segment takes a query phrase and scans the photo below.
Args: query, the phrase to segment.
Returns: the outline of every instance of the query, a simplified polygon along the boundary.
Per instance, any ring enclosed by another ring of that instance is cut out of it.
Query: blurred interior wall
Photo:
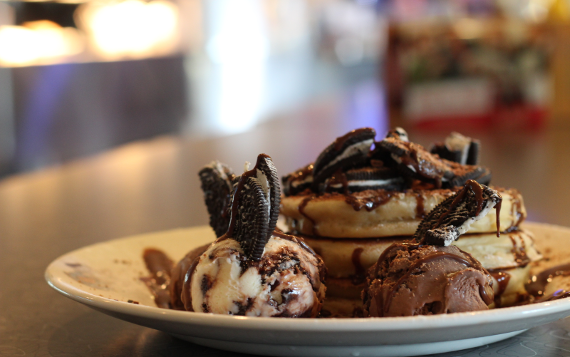
[[[554,96],[552,102],[552,109],[551,122],[556,127],[564,126],[570,127],[570,47],[570,24],[560,22],[556,22],[551,25],[554,31],[556,42],[552,66],[553,80],[553,86]]]
[[[12,76],[11,69],[7,68],[0,68],[0,175],[8,171],[12,164],[15,147],[14,117],[13,106],[13,95],[11,83],[12,83]]]
[[[178,132],[187,115],[186,92],[183,56],[143,60],[91,63],[74,63],[6,69],[0,73],[11,72],[13,87],[13,114],[15,137],[14,158],[11,167],[12,171],[27,171],[96,153],[107,148],[131,141],[143,139],[162,134]]]

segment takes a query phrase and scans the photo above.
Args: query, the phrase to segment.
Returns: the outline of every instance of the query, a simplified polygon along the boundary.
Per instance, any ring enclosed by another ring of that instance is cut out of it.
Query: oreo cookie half
[[[400,127],[396,127],[395,129],[389,130],[386,136],[387,137],[393,137],[406,142],[409,142],[408,134],[407,133],[404,129]]]
[[[280,186],[276,169],[270,157],[264,154],[259,154],[255,167],[240,176],[233,193],[231,207],[231,221],[228,236],[239,242],[248,260],[260,260],[267,242],[275,229],[279,213],[280,199]]]
[[[227,232],[230,220],[229,207],[231,199],[232,185],[232,181],[236,177],[228,166],[217,161],[214,161],[199,171],[199,175],[201,183],[201,188],[204,194],[204,199],[208,211],[210,226],[214,229],[217,238]]]
[[[349,191],[346,193],[358,192],[368,190],[375,190],[382,189],[392,191],[404,189],[404,180],[398,172],[392,169],[383,167],[363,167],[365,168],[350,169],[343,173],[339,172],[328,179],[320,186],[320,192],[344,192]]]
[[[473,180],[479,183],[484,185],[488,185],[492,179],[492,175],[489,169],[484,167],[476,166],[463,166],[451,171],[456,175],[449,182],[449,187],[454,187],[463,186],[469,180]]]
[[[502,198],[498,192],[473,180],[469,180],[461,190],[438,205],[421,221],[414,235],[414,239],[423,244],[448,246],[468,230],[471,224],[485,216],[492,208],[496,207],[497,221],[497,235],[500,231],[499,222],[499,217]]]
[[[377,144],[378,147],[390,152],[390,156],[397,164],[398,170],[406,177],[413,178],[434,183],[441,188],[442,182],[452,179],[455,176],[448,166],[438,157],[426,151],[421,145],[401,140],[395,136],[386,138]]]
[[[376,133],[374,129],[370,128],[360,128],[352,131],[338,138],[323,151],[318,157],[314,164],[313,173],[314,180],[313,183],[313,189],[318,189],[318,185],[337,171],[356,166],[366,161]]]
[[[383,166],[392,168],[396,168],[397,164],[392,157],[390,150],[382,145],[381,142],[375,142],[374,149],[370,152],[369,156],[371,163],[376,162],[381,162]],[[387,133],[386,138],[394,138],[394,140],[399,140],[405,142],[409,142],[408,135],[406,131],[400,127],[396,127],[395,129],[391,130]]]
[[[437,143],[431,148],[430,152],[437,155],[442,158],[465,165],[477,165],[479,156],[480,142],[478,141],[462,135],[456,132],[453,132],[446,138],[444,143]]]
[[[290,196],[295,195],[304,191],[311,188],[313,181],[313,165],[312,163],[298,170],[293,173],[287,175],[282,178],[283,188],[283,192],[285,196]]]

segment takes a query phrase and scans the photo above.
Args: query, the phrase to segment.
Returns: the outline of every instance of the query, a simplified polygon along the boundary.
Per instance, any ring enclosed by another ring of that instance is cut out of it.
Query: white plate
[[[212,240],[214,235],[209,227],[197,227],[142,235],[105,242],[86,247],[61,256],[48,266],[45,274],[48,284],[66,296],[106,314],[134,323],[163,331],[197,344],[243,353],[282,356],[290,355],[301,356],[399,356],[438,353],[474,347],[502,340],[520,333],[527,329],[554,321],[570,315],[570,299],[523,306],[478,312],[431,316],[391,318],[341,319],[294,319],[243,317],[207,314],[160,309],[154,306],[153,299],[140,277],[147,275],[142,258],[143,249],[151,246],[161,249],[177,260],[192,248]],[[537,237],[537,243],[546,255],[552,250],[558,257],[569,256],[564,250],[570,240],[570,229],[540,224],[525,224]],[[548,264],[552,265],[557,260],[555,256]],[[128,303],[129,299],[140,304]]]

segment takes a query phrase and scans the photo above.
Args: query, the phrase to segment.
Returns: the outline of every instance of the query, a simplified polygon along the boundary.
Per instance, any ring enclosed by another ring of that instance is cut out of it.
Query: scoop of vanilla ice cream
[[[314,317],[319,313],[326,290],[323,280],[325,267],[321,259],[297,237],[279,234],[271,237],[265,247],[264,253],[260,261],[247,261],[242,249],[236,240],[229,238],[219,240],[211,245],[201,256],[191,278],[190,290],[193,310],[197,312],[208,312],[220,314],[275,317]]]

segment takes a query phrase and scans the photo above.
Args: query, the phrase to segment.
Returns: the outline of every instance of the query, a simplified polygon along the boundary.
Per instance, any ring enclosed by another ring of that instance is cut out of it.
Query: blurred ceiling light
[[[481,37],[485,31],[484,26],[485,26],[483,22],[479,20],[468,18],[463,18],[455,22],[453,26],[456,33],[459,38],[465,40],[475,39]]]
[[[215,66],[218,76],[214,84],[217,88],[215,107],[217,111],[212,118],[213,125],[221,132],[228,134],[246,130],[254,125],[260,119],[265,93],[264,87],[265,81],[266,62],[270,54],[267,24],[265,19],[264,4],[262,0],[221,0],[207,2],[206,9],[207,26],[209,30],[207,34],[206,53]]]
[[[132,0],[117,2],[89,2],[80,6],[77,11],[78,21],[83,29],[88,33],[96,49],[100,54],[112,59],[119,58],[124,56],[133,57],[145,57],[170,53],[177,47],[178,43],[177,29],[178,25],[178,9],[175,4],[168,1],[157,0],[148,2]]]
[[[209,57],[214,63],[221,64],[227,63],[234,64],[238,61],[246,64],[259,61],[265,61],[269,55],[269,41],[267,37],[267,25],[263,22],[262,3],[257,0],[225,1],[219,1],[215,4],[209,4],[208,10],[214,13],[210,20],[211,33],[209,34],[206,46],[206,51]]]
[[[63,28],[54,22],[46,20],[27,22],[20,26],[0,26],[0,65],[7,66],[21,66],[54,63],[59,62],[62,58],[80,53],[83,49],[83,43],[80,35],[76,29],[67,27]]]

